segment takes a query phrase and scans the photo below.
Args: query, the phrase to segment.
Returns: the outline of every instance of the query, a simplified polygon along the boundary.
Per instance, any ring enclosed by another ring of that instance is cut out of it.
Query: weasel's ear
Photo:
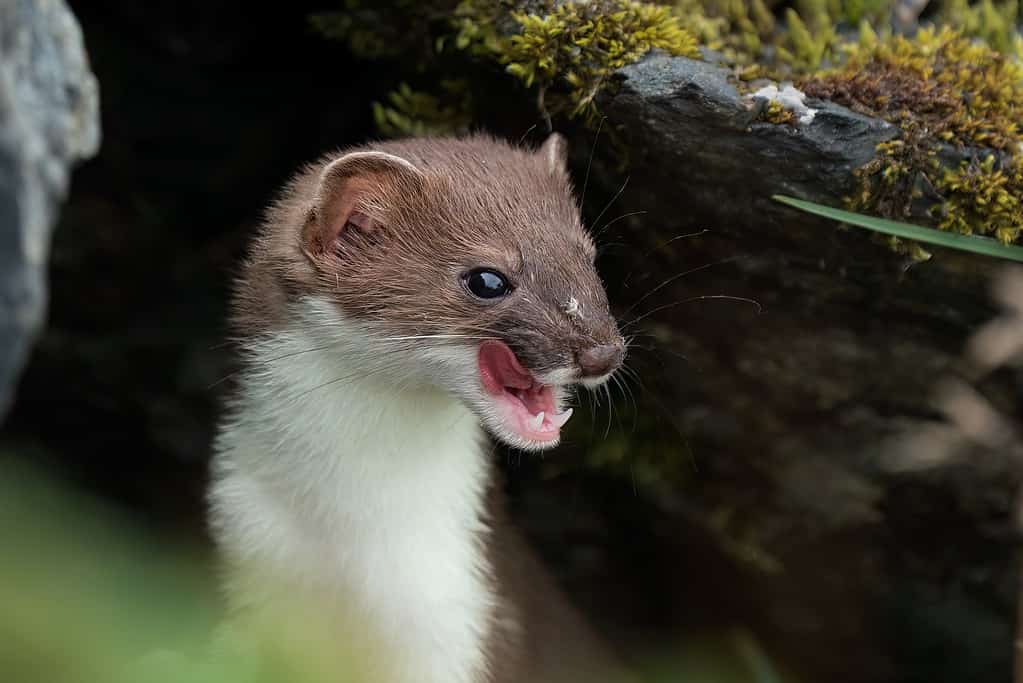
[[[347,154],[327,164],[320,174],[311,209],[303,234],[303,249],[312,257],[334,252],[339,237],[347,230],[373,231],[382,225],[382,209],[380,202],[389,197],[421,192],[424,175],[413,164],[397,156],[382,152],[368,151]]]
[[[553,131],[542,144],[538,152],[544,159],[551,173],[567,173],[567,163],[568,157],[567,142],[564,136]]]

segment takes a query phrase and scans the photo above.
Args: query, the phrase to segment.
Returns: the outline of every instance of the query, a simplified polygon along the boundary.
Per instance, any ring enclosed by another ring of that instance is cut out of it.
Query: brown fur
[[[539,151],[520,149],[488,137],[414,139],[378,143],[329,155],[298,173],[268,212],[264,228],[255,240],[235,295],[235,327],[247,340],[284,328],[288,321],[288,303],[300,294],[314,293],[334,300],[345,315],[367,323],[382,335],[489,334],[505,340],[527,368],[538,374],[571,364],[580,350],[597,345],[624,345],[593,264],[595,247],[582,225],[565,162],[564,140],[555,134]],[[609,658],[505,517],[499,494],[493,493],[485,548],[500,605],[487,643],[492,682],[597,680],[584,672],[606,672]],[[510,297],[495,301],[476,300],[465,291],[462,277],[467,270],[486,265],[507,274],[516,290]],[[334,164],[348,155],[372,151],[395,155],[409,164],[368,156]],[[582,315],[565,314],[568,299],[575,300]],[[365,214],[367,221],[348,222],[352,212]]]
[[[488,545],[488,557],[500,601],[488,643],[489,683],[632,683],[632,679],[607,644],[602,641],[570,603],[524,538],[506,519],[504,497],[494,488],[489,498],[489,521],[491,541]]]
[[[330,178],[320,187],[321,170],[344,154],[333,154],[300,172],[269,212],[265,227],[254,246],[236,297],[236,324],[245,336],[269,332],[282,325],[286,302],[293,293],[314,292],[334,298],[346,314],[375,324],[385,335],[478,334],[481,328],[499,334],[530,370],[539,373],[571,363],[578,350],[599,344],[623,344],[593,264],[595,248],[582,224],[563,159],[563,144],[557,136],[540,152],[518,149],[484,136],[461,139],[415,139],[381,143],[345,153],[375,150],[398,156],[418,168],[422,175],[364,164],[350,178]],[[460,279],[463,272],[478,266],[492,266],[512,278],[515,294],[495,303],[484,303],[467,296]],[[337,213],[358,206],[380,225],[369,231],[346,225],[338,236],[328,233]],[[577,301],[583,316],[571,317],[562,313],[570,297]]]

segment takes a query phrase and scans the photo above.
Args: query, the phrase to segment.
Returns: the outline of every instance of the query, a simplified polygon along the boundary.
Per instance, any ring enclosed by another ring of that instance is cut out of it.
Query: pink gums
[[[531,373],[523,367],[514,353],[506,344],[496,341],[488,341],[481,345],[478,355],[478,365],[481,381],[485,390],[492,398],[505,425],[523,439],[539,442],[550,442],[559,439],[561,426],[566,422],[570,413],[558,413],[553,387],[537,382]],[[545,413],[538,427],[536,424],[536,416],[541,412]]]

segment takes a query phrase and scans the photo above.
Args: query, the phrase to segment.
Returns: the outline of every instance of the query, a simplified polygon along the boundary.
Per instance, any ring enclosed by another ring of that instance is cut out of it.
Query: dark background
[[[23,377],[3,437],[50,471],[113,503],[166,538],[206,546],[203,496],[210,446],[220,399],[230,387],[231,360],[224,329],[231,277],[266,203],[296,167],[327,150],[375,137],[370,105],[396,86],[401,76],[385,63],[361,61],[312,30],[306,18],[323,3],[175,2],[137,3],[72,2],[101,90],[103,144],[99,155],[76,170],[54,239],[50,273],[52,292],[48,326]],[[722,559],[699,554],[700,534],[667,524],[627,481],[581,467],[587,440],[598,438],[611,418],[605,409],[575,419],[589,421],[584,436],[563,449],[556,477],[528,457],[505,453],[501,460],[517,515],[575,598],[617,636],[640,644],[683,623],[729,624],[742,601]],[[480,126],[505,137],[539,142],[544,137],[528,95],[501,82],[480,113]],[[599,213],[609,193],[591,186],[587,209]],[[720,592],[688,577],[690,564],[698,577],[713,577]],[[615,261],[613,244],[602,261]]]
[[[933,375],[993,309],[976,280],[945,307],[931,305],[928,292],[939,277],[923,267],[904,274],[896,258],[858,236],[840,235],[808,243],[747,231],[740,240],[724,231],[694,239],[676,262],[650,253],[663,234],[630,233],[624,220],[605,236],[599,263],[621,314],[666,276],[699,269],[638,308],[637,313],[699,293],[751,296],[764,304],[769,314],[758,318],[750,307],[721,305],[672,309],[673,337],[639,339],[629,361],[642,379],[637,407],[619,393],[614,414],[605,406],[573,418],[566,445],[544,460],[500,453],[515,516],[573,597],[607,633],[631,653],[701,638],[737,626],[754,632],[779,663],[806,674],[806,680],[1004,681],[1011,652],[1005,596],[1014,593],[1002,574],[984,574],[992,566],[1011,577],[1012,548],[990,542],[970,524],[989,519],[1000,540],[1009,535],[1002,488],[961,497],[955,470],[927,479],[885,478],[878,519],[842,524],[843,480],[828,469],[828,450],[802,452],[807,443],[851,450],[840,427],[906,416],[933,419],[917,387],[887,383],[885,365],[905,364],[921,349],[941,348]],[[50,316],[0,438],[56,476],[68,479],[146,525],[153,537],[207,548],[203,498],[210,441],[232,367],[225,326],[230,280],[263,208],[296,167],[328,150],[374,137],[371,106],[405,79],[407,64],[359,60],[309,28],[308,14],[337,6],[313,2],[128,2],[72,1],[101,90],[103,143],[99,156],[77,169],[53,240]],[[477,112],[479,126],[510,139],[537,142],[543,137],[531,95],[497,73]],[[757,561],[723,545],[703,518],[719,508],[756,521],[760,509],[787,564],[781,574],[751,570]],[[626,178],[599,153],[583,209],[592,224]],[[666,205],[657,178],[671,173],[658,166],[633,183],[603,220],[634,209]],[[608,442],[658,465],[659,471],[593,466],[593,455]],[[558,121],[573,138],[573,167],[578,179],[587,171],[592,132]],[[642,217],[651,231],[676,224],[689,209],[680,190],[677,207]],[[802,489],[787,489],[775,470],[806,463]],[[758,442],[758,435],[790,433],[793,442]],[[942,656],[950,648],[966,649],[976,658]],[[816,377],[802,365],[814,353]]]

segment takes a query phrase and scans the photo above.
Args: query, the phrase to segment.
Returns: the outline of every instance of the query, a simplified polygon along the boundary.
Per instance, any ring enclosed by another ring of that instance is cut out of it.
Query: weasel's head
[[[599,387],[621,366],[626,348],[594,266],[595,248],[583,227],[565,163],[565,142],[555,133],[537,150],[524,150],[481,136],[464,139],[422,139],[383,143],[335,157],[310,170],[295,186],[298,197],[286,198],[278,208],[279,219],[292,215],[291,233],[282,245],[294,244],[301,256],[279,271],[293,290],[330,302],[323,329],[368,372],[399,387],[426,384],[448,391],[470,408],[493,435],[512,446],[535,450],[554,446],[571,411],[565,404],[571,386]]]

